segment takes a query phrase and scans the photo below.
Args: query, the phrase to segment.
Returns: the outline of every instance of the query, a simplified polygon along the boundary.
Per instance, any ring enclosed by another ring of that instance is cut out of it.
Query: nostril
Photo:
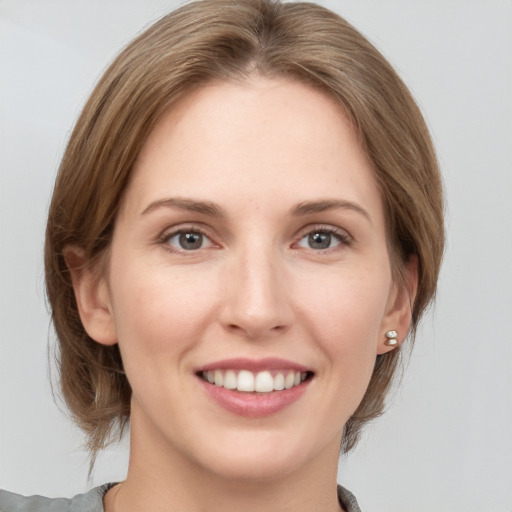
[[[232,323],[226,326],[229,331],[235,332],[245,333],[251,337],[256,337],[265,336],[265,331],[267,334],[274,333],[281,333],[286,330],[287,326],[285,325],[277,325],[266,329],[247,325],[246,327]]]

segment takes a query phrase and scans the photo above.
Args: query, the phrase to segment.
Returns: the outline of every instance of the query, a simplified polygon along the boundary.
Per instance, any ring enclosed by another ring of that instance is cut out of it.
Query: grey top
[[[77,495],[72,498],[49,498],[36,495],[27,497],[6,491],[0,489],[0,512],[104,512],[103,502],[103,498],[106,493],[114,484],[107,484],[94,488],[86,493]]]
[[[111,483],[97,487],[84,494],[79,494],[72,498],[48,498],[40,496],[33,496],[27,497],[1,490],[0,491],[0,512],[104,512],[103,502],[103,498],[107,491],[116,484]],[[338,497],[341,504],[347,512],[361,512],[354,495],[342,487],[338,485]]]

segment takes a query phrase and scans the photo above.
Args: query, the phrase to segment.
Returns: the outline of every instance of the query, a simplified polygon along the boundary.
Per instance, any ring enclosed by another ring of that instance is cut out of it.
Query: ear
[[[83,325],[88,335],[94,340],[101,344],[110,345],[117,343],[117,338],[108,285],[103,273],[88,262],[83,249],[68,245],[63,251],[65,261],[70,272],[79,314]]]
[[[380,336],[377,348],[377,354],[384,354],[393,350],[406,338],[410,328],[412,319],[412,309],[417,291],[418,285],[418,260],[416,255],[411,256],[404,269],[404,284],[394,283],[389,296],[386,313],[382,323]],[[386,333],[389,331],[396,331],[398,344],[393,346],[386,345]]]

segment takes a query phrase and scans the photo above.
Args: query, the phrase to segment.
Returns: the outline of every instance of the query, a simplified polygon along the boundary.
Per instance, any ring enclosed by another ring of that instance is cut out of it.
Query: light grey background
[[[447,220],[449,239],[436,305],[420,330],[412,360],[388,413],[370,427],[355,453],[341,463],[340,480],[357,494],[364,512],[494,512],[512,512],[512,25],[512,0],[441,0],[429,1],[334,0],[321,2],[345,16],[380,48],[397,68],[423,108],[440,154],[448,201]],[[88,463],[81,436],[54,404],[47,370],[47,340],[52,338],[44,298],[42,251],[45,217],[56,169],[72,124],[92,87],[111,58],[136,33],[178,4],[172,1],[0,0],[0,486],[17,492],[70,496],[96,484],[123,478],[127,459],[127,442],[101,455],[91,481],[87,481]]]

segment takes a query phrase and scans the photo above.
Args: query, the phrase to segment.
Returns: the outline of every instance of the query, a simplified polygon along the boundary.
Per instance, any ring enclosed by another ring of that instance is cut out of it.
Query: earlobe
[[[105,277],[95,268],[88,264],[83,249],[68,245],[64,250],[64,257],[71,276],[78,309],[82,323],[88,335],[94,340],[101,344],[110,345],[117,343],[117,338],[109,291]]]
[[[377,354],[381,355],[393,350],[401,344],[406,338],[411,325],[414,301],[416,296],[418,284],[418,260],[416,255],[412,255],[406,265],[404,271],[404,282],[400,285],[396,283],[393,286],[388,305],[387,313],[382,324],[382,334],[378,342],[377,350]]]

